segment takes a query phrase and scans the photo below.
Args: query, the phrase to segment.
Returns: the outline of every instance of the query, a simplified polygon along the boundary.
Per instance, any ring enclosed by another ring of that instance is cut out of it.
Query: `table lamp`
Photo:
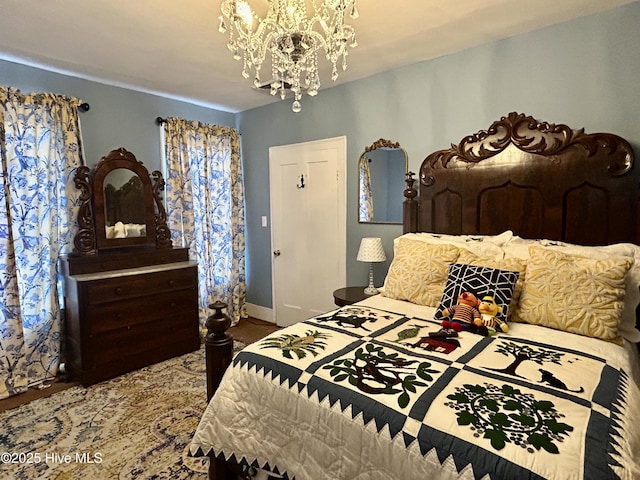
[[[357,256],[357,261],[369,262],[369,285],[364,289],[364,293],[368,295],[374,295],[379,293],[378,289],[376,289],[374,285],[373,268],[373,262],[382,262],[386,260],[386,256],[383,247],[381,238],[373,237],[366,237],[361,240],[360,247]]]

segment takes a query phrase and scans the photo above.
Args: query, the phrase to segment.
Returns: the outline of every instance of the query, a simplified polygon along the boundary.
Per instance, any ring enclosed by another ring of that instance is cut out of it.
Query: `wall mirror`
[[[158,193],[164,188],[164,180],[160,172],[156,171],[150,176],[146,167],[124,148],[120,148],[103,157],[93,169],[83,166],[76,169],[75,182],[77,187],[81,189],[81,204],[78,216],[79,231],[74,240],[75,252],[86,255],[114,249],[133,247],[172,248],[169,230],[166,223],[166,213]]]
[[[365,149],[358,162],[359,181],[358,186],[358,223],[377,223],[402,224],[402,207],[404,198],[403,193],[405,186],[405,174],[408,168],[408,156],[406,152],[399,144],[384,139],[380,139]]]

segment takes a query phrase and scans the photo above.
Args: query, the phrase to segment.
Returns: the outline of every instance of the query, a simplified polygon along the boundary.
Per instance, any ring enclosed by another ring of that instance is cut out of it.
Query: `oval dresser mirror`
[[[100,252],[134,248],[173,248],[169,229],[166,222],[166,213],[159,193],[164,187],[164,179],[159,171],[155,171],[150,175],[145,166],[130,152],[123,148],[119,148],[102,157],[93,170],[86,166],[78,167],[74,179],[76,186],[81,189],[79,210],[77,220],[79,229],[74,239],[74,252],[83,255],[95,255]]]
[[[105,234],[107,239],[119,238],[146,237],[145,201],[142,180],[135,172],[126,168],[116,168],[108,173],[105,177],[103,185],[104,195]]]
[[[365,149],[359,159],[358,166],[359,179],[358,186],[358,223],[375,223],[402,224],[403,193],[405,188],[405,174],[408,168],[408,156],[406,152],[399,144],[384,139],[380,139]]]

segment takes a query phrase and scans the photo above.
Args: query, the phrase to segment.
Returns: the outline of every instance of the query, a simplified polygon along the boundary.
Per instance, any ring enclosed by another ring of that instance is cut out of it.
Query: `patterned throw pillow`
[[[497,304],[502,306],[502,311],[495,316],[503,322],[507,321],[509,306],[515,286],[519,276],[519,272],[498,269],[489,267],[455,263],[450,265],[445,289],[438,309],[438,313],[458,303],[458,295],[463,292],[471,292],[480,300],[485,296],[492,296]]]
[[[399,238],[395,244],[394,258],[390,266],[384,285],[383,296],[427,306],[437,306],[442,294],[447,277],[448,266],[457,259],[459,250],[455,246],[443,244],[437,245],[403,238]]]
[[[517,313],[521,321],[607,340],[612,340],[618,337],[618,326],[624,306],[625,276],[634,261],[629,257],[589,258],[583,256],[568,254],[537,246],[529,247],[530,256],[527,266],[527,276]]]
[[[505,270],[518,272],[519,276],[514,289],[509,306],[509,310],[510,320],[513,320],[514,313],[517,308],[524,284],[526,273],[526,260],[515,257],[505,257],[501,260],[497,260],[490,256],[481,256],[467,250],[461,248],[457,263],[479,266],[483,266]]]

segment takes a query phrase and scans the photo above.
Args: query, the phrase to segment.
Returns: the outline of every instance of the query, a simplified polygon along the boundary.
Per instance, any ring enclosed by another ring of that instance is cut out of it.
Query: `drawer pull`
[[[116,293],[114,294],[120,295],[123,291],[122,287],[118,286],[119,287],[116,287],[114,291]]]
[[[175,280],[171,279],[171,281],[170,279],[168,283],[171,287],[175,286],[176,283]]]
[[[121,319],[125,317],[124,316],[123,313],[118,313],[116,316],[117,319]]]

